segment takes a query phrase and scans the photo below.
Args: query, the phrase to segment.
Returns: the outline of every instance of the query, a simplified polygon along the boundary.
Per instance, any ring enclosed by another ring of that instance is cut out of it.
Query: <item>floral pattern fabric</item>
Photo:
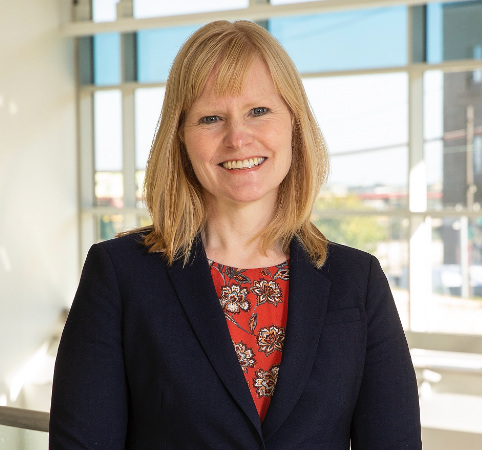
[[[263,421],[275,390],[284,343],[288,308],[289,270],[288,261],[272,267],[249,269],[240,269],[227,266],[209,260],[211,273],[218,297],[227,322],[234,348],[261,420]]]

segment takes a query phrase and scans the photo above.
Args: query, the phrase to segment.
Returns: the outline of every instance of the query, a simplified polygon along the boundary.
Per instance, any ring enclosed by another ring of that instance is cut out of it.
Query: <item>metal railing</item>
[[[24,409],[2,406],[0,406],[0,425],[37,431],[45,432],[49,432],[49,413],[45,412]]]

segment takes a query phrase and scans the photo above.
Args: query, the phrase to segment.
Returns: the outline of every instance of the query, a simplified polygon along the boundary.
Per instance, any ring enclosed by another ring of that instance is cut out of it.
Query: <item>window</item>
[[[138,77],[138,81],[142,83],[165,82],[167,78],[171,64],[180,47],[187,39],[199,26],[186,26],[184,27],[158,29],[142,30],[137,33]]]
[[[344,196],[359,200],[358,207],[375,210],[382,210],[407,207],[408,153],[408,79],[406,73],[400,73],[313,78],[305,78],[304,83],[311,105],[319,123],[331,154],[331,173],[329,185],[323,190],[323,195],[334,195],[341,200]],[[353,200],[349,200],[350,208],[357,207]]]
[[[292,58],[301,73],[356,69],[366,69],[376,67],[389,67],[404,66],[407,62],[407,7],[372,9],[304,16],[276,18],[269,21],[269,29],[285,48]]]
[[[404,327],[417,331],[482,334],[482,50],[482,1],[461,2],[337,11],[301,16],[276,16],[266,22],[268,30],[283,44],[296,63],[331,154],[331,176],[328,184],[319,194],[312,219],[329,239],[365,250],[378,257],[387,275]],[[80,128],[83,198],[83,249],[88,248],[92,241],[111,238],[119,231],[150,223],[142,202],[142,188],[145,168],[160,112],[169,68],[178,49],[199,24],[153,29],[140,29],[133,33],[107,33],[79,38]],[[160,7],[160,2],[135,0],[133,17],[142,18],[208,11],[248,8],[248,0],[235,0],[202,4],[185,0]],[[113,20],[116,1],[105,2],[102,10],[95,10],[95,21]],[[273,6],[298,2],[291,0],[271,0]]]
[[[249,0],[211,0],[208,2],[200,2],[197,0],[178,0],[174,2],[161,2],[157,0],[134,0],[134,17],[139,18],[144,18],[160,16],[168,16],[180,14],[189,14],[213,11],[245,8],[249,5]]]

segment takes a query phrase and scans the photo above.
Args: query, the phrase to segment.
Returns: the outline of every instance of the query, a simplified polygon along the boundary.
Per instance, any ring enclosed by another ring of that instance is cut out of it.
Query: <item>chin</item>
[[[258,203],[266,205],[266,209],[276,204],[279,185],[269,186],[270,187],[264,186],[261,190],[261,186],[245,186],[236,188],[235,186],[231,186],[227,189],[223,190],[218,189],[214,190],[205,189],[204,192],[209,202],[213,201],[215,203],[228,205],[227,204],[242,206],[252,203]]]
[[[251,192],[237,193],[229,196],[228,199],[234,203],[245,204],[260,202],[267,203],[271,203],[275,204],[277,196],[277,188],[275,192],[271,191],[266,193],[255,192]]]

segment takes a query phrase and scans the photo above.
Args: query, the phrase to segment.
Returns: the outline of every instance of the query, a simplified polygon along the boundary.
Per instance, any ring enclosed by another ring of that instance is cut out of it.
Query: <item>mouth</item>
[[[233,160],[224,162],[220,164],[224,168],[229,170],[238,169],[249,169],[258,166],[263,163],[267,159],[264,157],[255,157],[251,158],[242,160]]]

